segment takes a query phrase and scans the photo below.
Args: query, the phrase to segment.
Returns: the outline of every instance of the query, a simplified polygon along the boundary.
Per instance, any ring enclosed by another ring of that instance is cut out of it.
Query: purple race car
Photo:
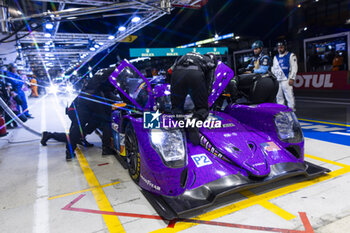
[[[170,88],[168,84],[157,84],[151,83],[131,64],[125,59],[109,77],[110,82],[119,90],[120,96],[127,105],[113,112],[113,123],[115,148],[120,152],[118,157],[124,167],[128,169],[131,177],[141,188],[142,192],[160,215],[167,219],[172,219],[187,213],[213,204],[218,197],[295,176],[301,175],[312,177],[329,172],[328,169],[304,161],[304,138],[298,121],[292,110],[285,106],[271,103],[252,105],[229,104],[221,110],[211,110],[209,118],[221,122],[221,128],[205,127],[200,128],[201,145],[193,146],[187,138],[183,129],[172,129],[160,128],[156,119],[160,119],[158,112],[167,112],[171,108],[170,99]],[[211,108],[225,89],[234,74],[230,68],[219,61],[215,75],[215,79],[209,101]]]

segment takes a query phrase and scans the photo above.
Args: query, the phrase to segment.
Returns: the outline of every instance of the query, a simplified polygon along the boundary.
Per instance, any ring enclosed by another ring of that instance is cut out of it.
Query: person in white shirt
[[[278,42],[277,45],[278,54],[274,57],[273,61],[273,65],[271,71],[276,77],[279,84],[279,90],[276,99],[278,104],[285,104],[285,99],[287,103],[287,106],[295,111],[295,103],[293,91],[294,80],[295,80],[298,69],[297,58],[295,54],[286,50],[286,42],[284,41],[282,42]]]

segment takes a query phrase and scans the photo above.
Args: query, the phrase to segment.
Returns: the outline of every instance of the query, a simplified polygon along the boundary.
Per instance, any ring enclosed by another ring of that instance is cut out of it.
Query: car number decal
[[[197,155],[192,155],[191,157],[197,167],[200,167],[212,164],[212,161],[208,158],[206,154],[199,154]]]

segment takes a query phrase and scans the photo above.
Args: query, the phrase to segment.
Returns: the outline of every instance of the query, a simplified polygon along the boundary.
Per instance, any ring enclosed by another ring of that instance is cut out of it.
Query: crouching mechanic
[[[184,114],[184,105],[186,97],[189,94],[195,106],[195,109],[192,118],[198,120],[205,121],[209,114],[208,97],[217,64],[217,60],[214,54],[207,54],[203,55],[196,53],[188,53],[177,60],[172,67],[171,84],[171,95],[172,113],[176,115],[180,115]],[[196,127],[187,129],[190,141],[195,145],[198,145],[200,140],[198,129]]]
[[[59,142],[61,142],[68,143],[68,139],[66,133],[60,132],[52,132],[44,131],[42,134],[41,144],[44,146],[47,146],[47,141],[51,139],[53,139]],[[82,130],[82,134],[80,134],[80,140],[77,141],[77,143],[86,147],[93,147],[93,144],[90,143],[86,141],[85,136],[92,133],[95,129],[95,125],[94,122],[87,122],[87,124],[85,125],[81,125]],[[71,120],[71,127],[73,127],[72,125],[76,125],[75,127],[79,127],[79,120],[78,122],[76,111],[77,107],[78,97],[73,100],[73,101],[71,105],[67,108],[66,109],[66,116],[67,114],[70,120]]]
[[[265,54],[264,55],[263,48],[264,46],[262,41],[258,40],[259,41],[255,41],[252,45],[252,48],[254,53],[254,57],[252,58],[250,63],[247,67],[242,70],[240,70],[240,73],[253,73],[264,74],[268,72],[270,68],[271,64],[271,60],[269,56]]]
[[[91,124],[90,128],[99,128],[103,131],[102,140],[102,155],[116,154],[115,150],[111,146],[112,131],[111,126],[111,117],[112,105],[115,101],[119,100],[114,93],[116,88],[109,82],[109,77],[115,69],[115,67],[108,68],[99,70],[88,82],[83,88],[81,92],[78,96],[77,105],[77,113],[80,124],[73,124],[71,125],[69,135],[69,142],[66,147],[66,159],[71,160],[75,156],[74,152],[81,138],[80,125],[84,126],[87,124]]]
[[[287,106],[295,111],[295,103],[293,91],[293,87],[298,68],[296,55],[286,50],[286,42],[284,41],[282,42],[278,42],[277,45],[278,54],[274,57],[273,62],[272,73],[276,76],[279,83],[279,88],[276,99],[278,104],[285,104],[285,100],[286,98]]]

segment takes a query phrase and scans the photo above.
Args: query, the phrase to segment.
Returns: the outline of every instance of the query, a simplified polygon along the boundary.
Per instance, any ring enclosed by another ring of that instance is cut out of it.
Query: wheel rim
[[[139,158],[138,152],[139,154],[138,149],[137,140],[135,135],[133,131],[132,133],[126,135],[126,153],[127,151],[129,169],[132,175],[136,174],[138,169],[138,156]]]

